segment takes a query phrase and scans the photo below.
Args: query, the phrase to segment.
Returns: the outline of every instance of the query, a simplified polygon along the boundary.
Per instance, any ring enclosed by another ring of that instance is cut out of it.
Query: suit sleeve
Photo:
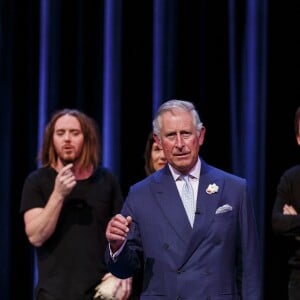
[[[134,221],[132,222],[125,246],[115,260],[112,259],[110,253],[109,248],[106,249],[105,259],[109,270],[112,274],[118,277],[123,279],[134,276],[141,267],[141,260],[142,254],[140,237],[138,225]],[[129,195],[126,200],[120,213],[124,216],[131,216],[135,220],[131,206],[130,191]]]
[[[253,206],[248,194],[247,185],[243,193],[243,198],[241,206],[240,217],[239,224],[240,222],[240,233],[241,239],[240,243],[239,260],[240,262],[238,267],[240,275],[240,279],[238,278],[239,282],[241,278],[240,287],[243,300],[263,299],[262,294],[262,255],[261,246],[259,242],[257,227]]]

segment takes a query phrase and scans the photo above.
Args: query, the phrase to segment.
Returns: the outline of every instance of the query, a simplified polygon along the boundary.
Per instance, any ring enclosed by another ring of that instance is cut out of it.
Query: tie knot
[[[181,175],[181,177],[185,182],[189,182],[190,176],[191,175]]]

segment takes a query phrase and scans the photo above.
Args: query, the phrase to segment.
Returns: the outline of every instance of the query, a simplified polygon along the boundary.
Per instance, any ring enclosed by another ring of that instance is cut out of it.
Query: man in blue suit
[[[199,156],[199,151],[204,141],[205,129],[194,106],[191,102],[179,100],[171,100],[162,104],[158,110],[153,122],[154,138],[164,151],[168,164],[164,167],[131,187],[121,212],[109,221],[106,231],[106,237],[109,242],[106,259],[110,271],[116,276],[123,278],[132,277],[144,263],[143,290],[139,299],[148,300],[180,300],[214,300],[262,300],[261,278],[261,261],[256,224],[252,204],[248,197],[246,180],[206,164]],[[188,206],[185,202],[185,179],[186,175],[191,193]]]

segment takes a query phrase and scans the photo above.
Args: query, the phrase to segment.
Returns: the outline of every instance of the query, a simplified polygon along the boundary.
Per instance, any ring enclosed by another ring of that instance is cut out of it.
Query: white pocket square
[[[231,206],[227,204],[224,205],[219,207],[218,207],[215,213],[216,214],[224,213],[230,211],[234,210],[233,209],[232,206]]]

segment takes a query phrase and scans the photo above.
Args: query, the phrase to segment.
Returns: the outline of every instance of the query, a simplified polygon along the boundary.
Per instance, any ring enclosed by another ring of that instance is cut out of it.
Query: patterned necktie
[[[183,203],[184,206],[189,220],[192,227],[194,222],[195,212],[193,189],[191,184],[189,181],[189,177],[187,174],[186,176],[182,176],[183,181],[184,179],[184,184],[183,186],[181,195]]]

